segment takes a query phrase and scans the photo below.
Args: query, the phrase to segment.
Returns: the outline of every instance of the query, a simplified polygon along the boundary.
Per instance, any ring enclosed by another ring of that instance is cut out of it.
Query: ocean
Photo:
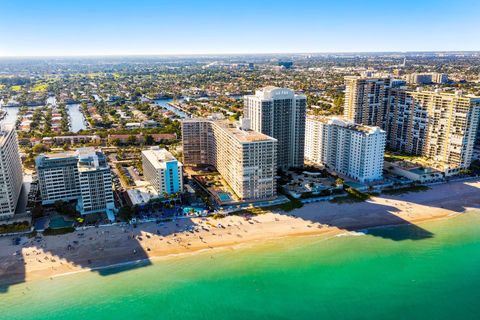
[[[420,226],[431,233],[430,237],[421,238],[409,235],[418,231],[410,226],[391,227],[370,234],[352,233],[327,239],[320,237],[299,237],[279,239],[239,248],[160,259],[149,265],[127,270],[115,268],[103,273],[87,272],[11,286],[6,293],[0,294],[0,319],[175,319],[480,319],[480,212],[471,212],[451,219],[424,223]]]

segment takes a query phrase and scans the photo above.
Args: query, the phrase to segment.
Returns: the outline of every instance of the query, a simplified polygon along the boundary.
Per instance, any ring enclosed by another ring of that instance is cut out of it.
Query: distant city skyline
[[[9,1],[2,4],[2,18],[0,22],[0,56],[79,56],[102,55],[169,55],[202,54],[294,53],[363,52],[444,51],[471,51],[480,50],[478,35],[480,31],[476,15],[480,8],[480,2],[469,0],[462,0],[454,2],[426,0],[420,1],[407,0],[400,3],[369,0],[360,2],[346,0],[334,1],[259,1],[224,2],[215,0],[206,2],[188,0],[177,3],[162,1],[140,0],[134,2],[124,1],[97,1],[87,0],[77,3],[51,0],[39,1]]]

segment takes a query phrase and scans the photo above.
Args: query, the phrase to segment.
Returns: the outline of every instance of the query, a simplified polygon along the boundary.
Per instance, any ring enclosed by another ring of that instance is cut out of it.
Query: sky
[[[185,0],[76,0],[0,0],[0,56],[53,56],[199,54],[258,53],[370,52],[389,51],[445,51],[480,50],[480,0],[475,0],[362,0],[316,0],[275,1],[269,0],[207,0],[203,1]]]

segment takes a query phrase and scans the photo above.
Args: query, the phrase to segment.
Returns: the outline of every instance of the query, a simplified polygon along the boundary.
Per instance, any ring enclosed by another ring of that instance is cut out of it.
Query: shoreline
[[[284,238],[310,236],[330,238],[350,232],[363,232],[369,235],[376,236],[373,231],[394,227],[409,225],[425,237],[434,236],[421,227],[423,223],[455,217],[468,211],[480,208],[480,181],[459,182],[436,186],[426,191],[393,196],[385,195],[374,197],[366,202],[346,204],[318,203],[308,204],[289,213],[281,212],[269,212],[253,217],[249,222],[238,216],[228,216],[219,220],[197,218],[178,220],[158,225],[154,223],[145,223],[136,228],[115,226],[89,229],[61,236],[42,237],[41,241],[30,239],[18,246],[11,245],[11,237],[0,238],[0,247],[5,248],[0,254],[0,286],[3,287],[36,280],[61,277],[84,272],[97,272],[101,274],[105,271],[124,267],[128,270],[146,266],[157,261],[207,252],[217,252],[228,249],[235,250],[244,246],[252,247],[259,244]],[[200,232],[184,231],[194,225]],[[66,249],[67,245],[71,245],[74,249]],[[220,222],[224,227],[217,227]],[[400,241],[407,239],[391,239]]]
[[[204,253],[212,249],[201,249],[191,252],[174,253],[161,256],[153,256],[139,260],[126,261],[108,265],[91,268],[85,268],[75,271],[53,275],[49,278],[59,278],[82,273],[119,268],[134,265],[140,265],[145,263],[169,259],[180,258]],[[228,249],[234,249],[234,250],[247,247],[250,248],[262,243],[279,241],[280,240],[289,238],[318,237],[326,236],[327,232],[323,232],[321,233],[317,233],[307,234],[303,233],[299,234],[292,234],[248,242],[243,242],[233,245],[223,245],[216,247],[212,250],[221,251]],[[366,230],[395,228],[410,225],[406,221],[405,223],[386,225],[379,225],[348,231],[340,231],[336,232],[332,229],[332,236],[324,237],[323,240],[327,240],[344,235],[357,232],[368,236],[368,232],[363,232]],[[427,219],[418,221],[420,223],[425,223],[450,219],[457,217],[466,213],[456,213],[445,216]]]

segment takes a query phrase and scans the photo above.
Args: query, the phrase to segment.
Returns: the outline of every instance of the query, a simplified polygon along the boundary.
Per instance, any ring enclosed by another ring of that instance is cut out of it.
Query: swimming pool
[[[229,194],[227,193],[222,192],[218,193],[218,198],[223,202],[227,202],[232,200]]]
[[[73,222],[71,221],[66,221],[63,217],[57,216],[52,218],[51,219],[49,225],[50,228],[55,229],[63,228],[67,227],[71,227],[73,224]]]
[[[192,213],[192,209],[195,213],[202,213],[204,209],[203,208],[189,207],[184,207],[183,209],[183,213],[186,214]]]

